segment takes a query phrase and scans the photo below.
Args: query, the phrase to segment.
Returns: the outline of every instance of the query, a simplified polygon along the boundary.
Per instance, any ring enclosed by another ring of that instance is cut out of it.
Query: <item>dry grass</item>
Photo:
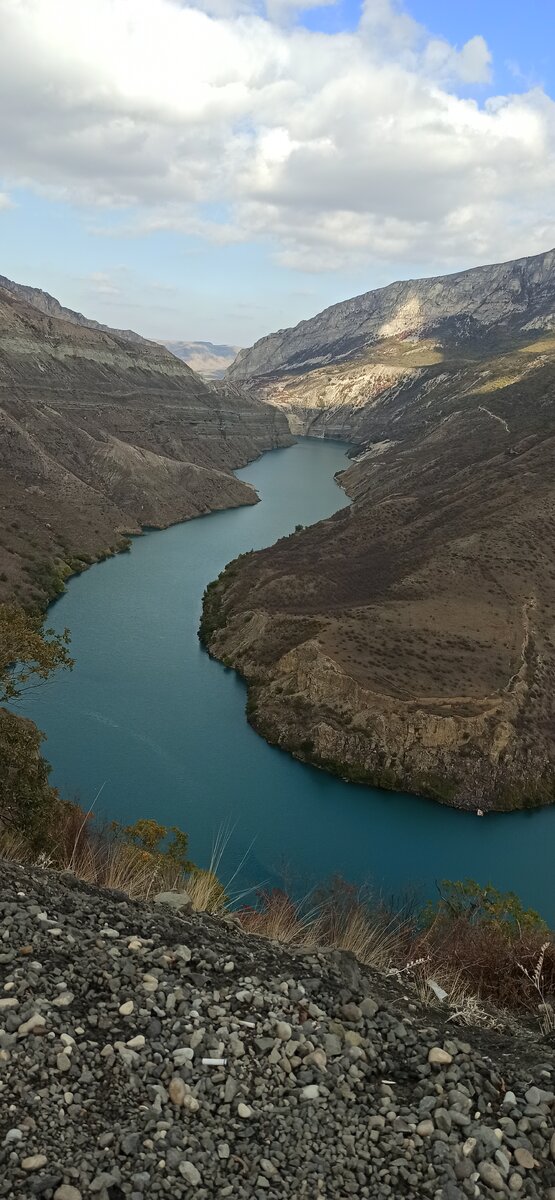
[[[421,1003],[428,1005],[444,1004],[453,1021],[470,1025],[504,1026],[507,1013],[537,1020],[543,1032],[555,1030],[555,944],[541,927],[524,929],[493,921],[474,922],[469,916],[437,919],[424,929],[418,915],[410,918],[393,914],[366,894],[335,880],[329,889],[296,904],[287,893],[276,889],[258,894],[256,906],[239,909],[238,914],[243,930],[295,946],[351,951],[361,963],[402,982],[414,991]],[[430,980],[446,993],[444,1001],[438,999]]]
[[[555,942],[543,927],[520,928],[492,920],[475,921],[469,915],[440,915],[424,928],[418,915],[400,916],[374,900],[370,894],[338,880],[297,902],[285,891],[274,889],[257,893],[255,905],[236,908],[235,917],[243,930],[291,946],[349,951],[364,965],[409,985],[422,1004],[441,1004],[430,983],[431,979],[447,994],[443,1002],[454,1020],[471,1025],[503,1023],[503,1012],[535,1019],[544,1033],[555,1032]],[[93,825],[88,815],[75,805],[63,805],[56,819],[56,836],[48,852],[32,850],[23,836],[0,828],[0,858],[69,872],[90,885],[125,891],[132,899],[148,900],[162,891],[188,892],[195,911],[222,914],[230,908],[231,879],[224,888],[217,873],[227,838],[218,838],[208,869],[185,872],[162,853],[153,854],[127,842],[111,830]]]
[[[160,891],[173,890],[186,891],[187,877],[173,863],[162,855],[154,855],[128,844],[111,829],[91,825],[91,812],[85,813],[75,804],[61,804],[56,814],[55,829],[48,841],[48,848],[34,850],[25,838],[8,830],[0,830],[0,858],[72,873],[77,878],[91,885],[124,891],[133,899],[148,899]]]

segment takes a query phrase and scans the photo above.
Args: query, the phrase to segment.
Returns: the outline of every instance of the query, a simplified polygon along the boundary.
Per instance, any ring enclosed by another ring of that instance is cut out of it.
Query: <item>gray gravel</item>
[[[360,968],[350,954],[301,954],[242,933],[232,922],[131,902],[123,894],[90,889],[69,877],[0,863],[0,1198],[58,1200],[228,1197],[393,1200],[458,1200],[517,1196],[555,1200],[555,1052],[546,1040],[487,1034],[446,1024],[440,1009],[421,1009],[400,986]]]

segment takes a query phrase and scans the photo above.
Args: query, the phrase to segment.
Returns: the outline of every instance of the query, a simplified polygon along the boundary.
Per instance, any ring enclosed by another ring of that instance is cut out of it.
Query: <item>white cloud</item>
[[[124,209],[118,234],[169,228],[220,243],[266,238],[281,262],[306,269],[339,267],[372,259],[432,261],[438,266],[540,250],[555,218],[555,104],[541,89],[478,101],[457,95],[456,86],[488,83],[490,51],[479,33],[459,49],[428,32],[393,0],[367,0],[358,31],[327,36],[311,32],[290,20],[299,0],[239,0],[203,0],[198,8],[173,0],[47,0],[0,0],[0,160],[6,185],[26,185],[81,205]],[[95,226],[107,230],[101,216]]]
[[[14,207],[14,204],[9,195],[5,192],[0,192],[0,211],[8,210]]]
[[[90,274],[84,281],[89,286],[89,290],[97,296],[113,298],[121,295],[121,289],[110,274],[98,271]]]

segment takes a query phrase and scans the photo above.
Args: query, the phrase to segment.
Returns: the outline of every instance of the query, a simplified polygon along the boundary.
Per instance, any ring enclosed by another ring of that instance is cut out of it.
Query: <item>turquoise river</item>
[[[220,867],[222,881],[233,879],[232,892],[285,881],[300,895],[335,872],[353,882],[370,881],[388,898],[416,890],[420,897],[434,895],[436,879],[469,877],[514,891],[551,921],[555,920],[554,874],[555,809],[480,818],[443,807],[425,799],[372,790],[339,781],[267,745],[248,725],[245,716],[245,687],[236,675],[208,657],[197,638],[203,588],[238,553],[271,544],[281,535],[330,515],[349,501],[334,482],[334,473],[346,465],[344,444],[304,439],[291,448],[270,452],[237,474],[257,488],[260,504],[217,513],[135,539],[131,552],[108,560],[70,581],[66,594],[49,610],[50,625],[70,628],[76,667],[28,695],[19,707],[47,733],[45,752],[53,767],[53,780],[64,794],[105,817],[129,823],[144,815],[189,831],[191,856],[202,866],[208,863],[214,841],[223,834],[229,834]]]

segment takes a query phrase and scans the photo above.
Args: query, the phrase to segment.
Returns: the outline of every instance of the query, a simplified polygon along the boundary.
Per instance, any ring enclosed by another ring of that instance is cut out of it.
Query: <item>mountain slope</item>
[[[531,307],[505,319],[504,337],[447,347],[430,335],[412,344],[388,338],[362,357],[300,374],[291,385],[296,394],[298,425],[318,435],[351,437],[361,452],[342,478],[354,504],[331,519],[236,564],[207,595],[203,630],[211,652],[238,667],[250,682],[249,718],[268,739],[347,778],[420,792],[464,807],[507,808],[553,802],[555,790],[555,336],[538,332],[539,322],[550,324],[546,255],[536,267],[543,280],[543,300],[531,289]],[[395,369],[373,393],[367,373],[385,365],[395,358]],[[282,374],[272,383],[288,396],[289,376]],[[518,327],[511,339],[506,330],[514,318]]]
[[[26,302],[13,286],[0,289],[0,508],[3,517],[0,535],[0,597],[11,595],[42,601],[57,588],[64,573],[119,545],[123,534],[147,525],[163,525],[214,509],[256,501],[252,490],[234,477],[231,471],[272,446],[290,444],[285,417],[257,400],[237,393],[232,404],[211,391],[198,376],[161,346],[111,330],[99,329],[78,314],[67,314],[39,293],[39,308]]]

